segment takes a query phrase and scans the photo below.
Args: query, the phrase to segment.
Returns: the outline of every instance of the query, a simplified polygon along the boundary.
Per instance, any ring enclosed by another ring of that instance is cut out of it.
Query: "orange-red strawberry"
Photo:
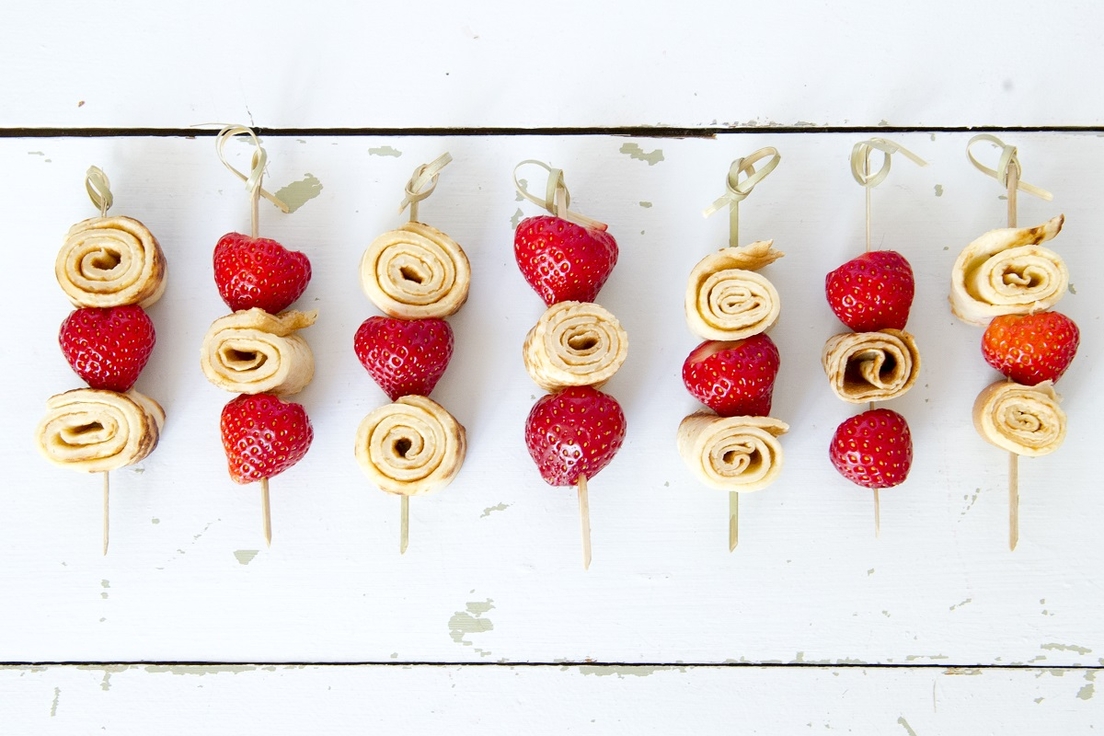
[[[903,416],[889,409],[880,408],[867,411],[848,419],[839,425],[831,441],[829,452],[832,463],[843,476],[855,484],[872,489],[889,488],[900,484],[906,480],[912,463],[913,451],[911,435],[907,422]]]
[[[310,263],[306,255],[300,252],[288,250],[274,240],[263,238],[253,238],[240,233],[228,233],[219,239],[214,251],[214,278],[221,297],[232,310],[237,311],[258,307],[272,314],[280,313],[303,294],[312,276]]]
[[[843,264],[826,276],[825,287],[828,303],[840,321],[856,332],[870,332],[887,328],[904,329],[915,293],[914,275],[908,261],[896,251],[870,251]]]
[[[626,420],[620,405],[610,396],[588,386],[567,388],[557,393],[543,396],[531,409],[525,424],[525,440],[530,454],[537,465],[542,478],[549,484],[555,486],[570,486],[576,484],[581,474],[591,479],[611,461],[623,443],[626,431]]]
[[[1035,385],[1043,381],[1057,381],[1064,373],[1074,358],[1079,345],[1079,330],[1073,320],[1061,313],[1052,311],[1023,315],[1004,315],[993,318],[982,337],[982,351],[985,359],[991,366],[1016,382],[1025,385]]]
[[[563,301],[593,302],[615,266],[618,258],[618,247],[615,240],[604,228],[585,227],[554,216],[539,216],[522,220],[516,228],[514,246],[515,258],[522,275],[548,306]]]
[[[261,393],[254,395],[241,395],[233,399],[223,408],[221,416],[221,431],[223,446],[227,457],[230,476],[236,483],[246,484],[275,476],[297,463],[307,452],[313,439],[313,428],[302,405],[284,401],[274,395]]]
[[[704,404],[722,416],[767,416],[770,412],[774,384],[781,361],[777,347],[766,334],[761,334],[735,341],[705,341],[695,348],[685,360],[682,371],[683,380],[688,391]]]
[[[63,321],[59,333],[59,344],[66,359],[74,370],[91,388],[125,392],[133,386],[147,362],[156,342],[155,327],[145,311],[139,305],[125,305],[106,308],[81,308],[74,311]]]
[[[409,394],[429,395],[447,368],[452,355],[454,344],[453,332],[446,320],[434,318],[410,320],[378,316],[374,316],[362,323],[354,337],[354,350],[360,361],[392,401]]]

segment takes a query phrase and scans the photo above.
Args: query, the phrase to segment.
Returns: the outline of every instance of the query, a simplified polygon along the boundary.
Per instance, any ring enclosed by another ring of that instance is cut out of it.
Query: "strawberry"
[[[63,322],[59,332],[59,344],[66,359],[74,370],[91,388],[125,392],[133,386],[148,361],[156,341],[154,325],[140,305],[132,304],[105,308],[91,307],[75,309]]]
[[[1017,383],[1032,386],[1044,381],[1058,381],[1072,361],[1079,345],[1079,329],[1070,318],[1058,312],[1050,311],[1024,315],[1005,315],[994,318],[985,330],[982,340],[982,350],[985,360],[994,368]]]
[[[433,318],[410,320],[379,316],[374,316],[362,323],[354,336],[354,349],[358,358],[376,382],[393,401],[404,395],[415,394],[426,396],[430,394],[447,368],[453,352],[454,340],[450,325],[443,319]]]
[[[761,334],[735,341],[705,341],[692,351],[683,364],[682,375],[685,386],[693,396],[722,416],[767,416],[770,411],[773,389],[780,362],[778,349],[767,334]]]
[[[832,439],[829,450],[830,459],[840,474],[855,484],[872,489],[889,488],[900,484],[906,480],[912,461],[913,452],[911,434],[905,418],[892,410],[880,408],[867,411],[848,419],[839,425]]]
[[[303,294],[311,278],[310,260],[302,253],[288,250],[274,240],[262,238],[252,238],[240,233],[228,233],[219,239],[214,251],[214,278],[221,297],[232,310],[237,311],[258,307],[272,314],[280,313]]]
[[[525,442],[545,482],[554,486],[570,486],[576,484],[581,474],[591,478],[608,465],[622,445],[626,431],[626,420],[623,412],[616,400],[592,387],[568,387],[557,393],[543,396],[531,409],[525,424]]]
[[[908,261],[896,251],[870,251],[850,260],[826,276],[825,287],[828,303],[840,321],[856,332],[869,332],[887,328],[904,329],[908,318],[915,291],[914,275]]]
[[[618,256],[618,247],[614,239],[604,228],[585,227],[554,216],[538,216],[523,220],[516,229],[514,246],[515,258],[524,278],[548,306],[567,300],[593,302],[616,264]]]
[[[230,476],[237,483],[244,484],[275,476],[297,463],[307,453],[313,438],[313,428],[302,405],[284,401],[274,395],[261,393],[254,395],[241,395],[233,399],[223,408],[221,416],[221,433],[224,450],[227,456]]]

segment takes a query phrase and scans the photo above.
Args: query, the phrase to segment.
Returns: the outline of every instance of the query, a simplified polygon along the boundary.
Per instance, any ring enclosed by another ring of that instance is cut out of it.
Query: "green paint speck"
[[[528,181],[523,178],[518,180],[518,182],[520,185],[521,189],[527,189],[528,185]],[[521,202],[525,199],[520,190],[515,193],[515,201]]]
[[[905,718],[902,715],[897,721],[906,731],[910,736],[917,736],[916,732],[913,730]]]
[[[308,172],[303,179],[289,184],[276,192],[275,196],[286,204],[289,212],[295,212],[308,201],[318,196],[323,188],[321,181]]]
[[[1093,651],[1089,648],[1073,645],[1068,645],[1056,643],[1048,643],[1040,646],[1041,649],[1063,651],[1069,651],[1084,655]]]
[[[492,621],[482,616],[494,608],[493,599],[487,599],[482,602],[467,602],[466,611],[455,612],[448,622],[450,636],[453,641],[464,646],[472,646],[472,642],[464,638],[466,635],[486,632],[494,629]]]
[[[369,155],[389,157],[401,157],[402,152],[390,146],[383,146],[379,147],[375,147],[369,148]]]
[[[958,603],[951,606],[948,610],[953,611],[960,607],[972,602],[972,598],[968,598]]]
[[[643,208],[650,208],[653,206],[652,202],[648,201],[639,201],[639,206]]]
[[[259,550],[236,550],[233,555],[241,565],[248,565],[254,558],[258,554]]]
[[[1068,288],[1071,294],[1076,295],[1077,293],[1074,285],[1071,281],[1068,285]]]
[[[54,691],[54,698],[53,698],[50,710],[50,717],[55,717],[56,715],[60,697],[60,688],[55,686]]]
[[[645,153],[637,143],[631,142],[627,142],[619,149],[621,153],[629,155],[632,159],[644,161],[650,166],[664,160],[664,156],[661,149],[657,149],[649,153]]]
[[[934,187],[935,196],[940,197],[943,195],[944,191],[942,184],[936,184]]]
[[[500,503],[494,506],[485,508],[479,518],[483,518],[489,516],[492,512],[505,510],[510,506],[504,503]]]
[[[874,568],[870,568],[869,570],[868,568],[867,575],[869,576],[873,574],[874,574],[875,570]]]
[[[155,525],[156,525],[160,523],[160,519],[155,517],[151,519],[151,523]]]
[[[519,223],[524,216],[523,212],[519,207],[514,214],[510,219],[511,227],[512,229],[516,229]]]

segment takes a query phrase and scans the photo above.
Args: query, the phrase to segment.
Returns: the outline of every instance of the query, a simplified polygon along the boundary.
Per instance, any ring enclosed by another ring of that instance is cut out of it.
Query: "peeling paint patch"
[[[638,203],[640,207],[645,208],[651,208],[653,205],[653,203],[649,201],[641,201]]]
[[[155,525],[160,524],[160,519],[156,517],[155,517],[151,519],[151,523]]]
[[[1071,294],[1076,295],[1077,293],[1074,285],[1071,281],[1069,284],[1068,282],[1068,289]]]
[[[44,152],[40,151],[27,151],[28,155],[45,156]]]
[[[1039,698],[1035,698],[1034,701],[1036,704],[1040,704],[1045,699],[1042,697],[1037,697]]]
[[[949,610],[952,611],[956,610],[958,608],[968,604],[972,602],[972,598],[968,598],[955,605],[950,606]]]
[[[575,667],[563,666],[560,671],[575,669],[584,676],[616,676],[619,680],[628,677],[645,677],[660,671],[672,671],[685,672],[687,668],[670,665],[661,665],[657,666],[649,665],[636,666],[630,665],[580,665]]]
[[[940,197],[943,196],[944,190],[943,186],[940,184],[936,184],[934,187],[934,192],[936,197]]]
[[[492,513],[496,511],[502,511],[510,507],[508,504],[502,503],[500,503],[494,506],[488,507],[484,509],[480,517],[481,518],[487,517]]]
[[[494,608],[493,599],[487,599],[482,602],[467,602],[465,611],[456,611],[448,622],[450,636],[453,641],[464,646],[472,646],[473,642],[465,638],[466,636],[494,630],[493,622],[482,615]]]
[[[50,717],[56,717],[60,696],[60,688],[55,686],[54,691],[54,696],[51,704],[50,713]]]
[[[1084,655],[1085,654],[1091,653],[1092,649],[1074,645],[1068,645],[1056,643],[1042,644],[1040,648],[1045,650],[1064,651],[1069,651]]]
[[[946,660],[950,658],[946,655],[939,654],[941,655],[909,655],[906,657],[906,661],[915,661],[920,659],[937,660]]]
[[[623,144],[619,150],[621,153],[629,155],[632,159],[644,161],[650,166],[664,160],[662,149],[657,149],[649,153],[645,153],[637,143],[632,142],[628,142]]]
[[[916,732],[912,728],[907,721],[903,716],[898,718],[898,724],[902,726],[910,736],[917,736]]]
[[[101,588],[106,589],[100,594],[102,599],[106,599],[110,596],[106,590],[110,588],[110,581],[106,579],[101,579]]]
[[[1094,683],[1096,674],[1096,671],[1088,671],[1085,675],[1085,679],[1088,683],[1080,689],[1077,695],[1079,699],[1087,701],[1093,697],[1095,687]]]
[[[524,216],[523,212],[519,207],[514,214],[510,219],[511,227],[512,229],[516,229],[519,223]]]
[[[175,665],[146,665],[142,668],[148,673],[154,674],[191,675],[204,676],[210,674],[220,674],[224,673],[235,674],[254,671],[259,668],[255,665],[191,665],[177,664]],[[302,669],[296,665],[295,669]]]
[[[984,671],[980,668],[971,668],[949,667],[944,672],[945,675],[964,675],[969,676],[982,675]]]
[[[275,196],[287,204],[289,212],[295,212],[308,201],[318,196],[324,187],[318,178],[308,172],[303,179],[291,183],[276,192]]]
[[[369,148],[369,155],[388,157],[401,157],[402,152],[390,146],[383,146],[379,147],[373,147]]]
[[[522,178],[518,180],[518,182],[523,190],[528,188],[528,183],[527,179]],[[515,201],[520,202],[525,200],[525,199],[520,190],[515,192]]]
[[[258,554],[259,550],[236,550],[233,555],[241,565],[248,565],[254,558]]]
[[[867,575],[870,576],[874,574],[875,570],[874,568],[870,568],[867,572]]]

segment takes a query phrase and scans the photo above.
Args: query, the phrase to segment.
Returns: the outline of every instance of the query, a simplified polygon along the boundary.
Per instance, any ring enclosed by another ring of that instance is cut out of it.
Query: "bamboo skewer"
[[[102,473],[103,479],[103,509],[102,532],[102,554],[106,556],[109,545],[109,506],[110,484],[110,478],[108,470]]]
[[[581,474],[577,481],[582,540],[582,549],[584,569],[589,569],[592,557],[589,503],[587,480],[585,474]]]
[[[1019,533],[1019,500],[1018,477],[1018,455],[1010,451],[1008,466],[1009,522],[1009,551],[1014,551],[1018,543]],[[1013,156],[1009,162],[1006,181],[1007,191],[1007,226],[1013,228],[1017,226],[1017,194],[1019,185],[1020,169],[1018,161]]]
[[[399,548],[400,554],[405,554],[409,543],[409,505],[410,497],[402,494],[400,508],[400,544]]]

